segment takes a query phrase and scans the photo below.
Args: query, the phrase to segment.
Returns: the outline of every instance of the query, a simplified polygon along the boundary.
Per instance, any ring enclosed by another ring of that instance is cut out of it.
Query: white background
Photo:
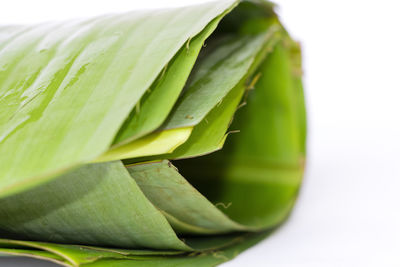
[[[360,266],[400,266],[400,140],[400,4],[395,0],[366,1],[346,0],[327,1],[309,0],[276,0],[279,6],[278,12],[291,34],[302,43],[304,56],[304,75],[309,124],[307,171],[298,203],[289,221],[270,237],[223,266],[321,267]],[[87,16],[104,13],[125,11],[134,9],[182,5],[205,1],[119,0],[108,1],[104,0],[91,1],[75,0],[56,1],[52,0],[1,0],[0,24],[25,23]],[[40,262],[16,259],[0,259],[0,266],[54,266]]]

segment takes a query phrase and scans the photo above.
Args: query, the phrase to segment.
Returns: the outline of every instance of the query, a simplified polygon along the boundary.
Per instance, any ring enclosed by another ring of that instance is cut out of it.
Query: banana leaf
[[[231,259],[239,253],[264,238],[288,217],[297,197],[303,174],[305,160],[306,118],[301,77],[301,56],[299,44],[291,39],[274,12],[274,5],[265,1],[245,1],[225,0],[194,6],[161,10],[146,10],[28,26],[0,26],[0,254],[34,257],[67,266],[214,266]]]

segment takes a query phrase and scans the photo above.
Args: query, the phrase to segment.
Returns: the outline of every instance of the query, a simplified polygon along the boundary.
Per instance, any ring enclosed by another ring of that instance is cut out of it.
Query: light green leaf
[[[301,55],[299,45],[290,38],[273,11],[274,5],[261,0],[245,1],[223,0],[195,6],[153,11],[136,11],[123,14],[105,15],[94,18],[29,26],[0,26],[0,254],[34,257],[69,266],[214,266],[231,259],[269,234],[288,217],[297,197],[304,170],[306,145],[306,117],[301,75]]]

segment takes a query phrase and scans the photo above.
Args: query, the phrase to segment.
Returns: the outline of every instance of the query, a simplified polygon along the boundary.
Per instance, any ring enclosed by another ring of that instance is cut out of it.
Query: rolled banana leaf
[[[274,5],[264,1],[244,1],[224,0],[200,5],[173,9],[137,11],[69,21],[26,26],[0,26],[0,254],[33,257],[52,261],[65,266],[214,266],[226,261],[265,237],[287,218],[296,200],[304,169],[306,128],[304,100],[301,79],[301,58],[299,45],[289,37],[274,11]]]

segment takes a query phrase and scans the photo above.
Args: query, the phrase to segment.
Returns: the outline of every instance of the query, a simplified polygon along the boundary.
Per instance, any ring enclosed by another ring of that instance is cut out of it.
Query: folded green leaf
[[[165,10],[139,11],[60,23],[47,23],[28,27],[20,26],[0,26],[0,244],[0,253],[42,258],[67,266],[173,266],[188,265],[213,266],[228,260],[255,243],[284,221],[294,204],[303,175],[306,131],[304,100],[301,82],[301,59],[299,45],[288,36],[268,2],[224,0],[196,6]]]

